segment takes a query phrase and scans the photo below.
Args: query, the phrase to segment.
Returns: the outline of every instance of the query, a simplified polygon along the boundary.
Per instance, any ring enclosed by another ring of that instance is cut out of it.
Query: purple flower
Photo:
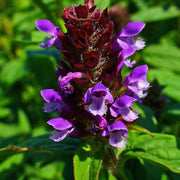
[[[107,127],[107,124],[108,126],[107,122],[105,118],[99,115],[97,115],[93,118],[95,118],[95,120],[92,125],[92,130],[97,133],[101,133],[103,135],[101,136],[105,136],[109,135]]]
[[[48,48],[52,46],[54,44],[56,48],[61,49],[62,44],[61,43],[60,39],[57,37],[60,35],[60,31],[61,32],[59,27],[54,26],[54,25],[51,21],[44,19],[40,20],[37,20],[36,22],[36,26],[39,31],[42,31],[47,33],[48,34],[54,36],[51,38],[45,38],[45,40],[38,46],[42,48],[48,47],[46,48]]]
[[[119,121],[118,121],[114,122],[114,123],[107,126],[109,133],[109,144],[115,147],[117,147],[121,148],[125,147],[127,140],[127,135],[128,137],[127,132],[128,130],[126,126],[123,122]]]
[[[46,90],[42,90],[41,93],[40,91],[41,95],[46,102],[44,105],[44,112],[50,113],[51,112],[57,109],[58,111],[58,113],[60,113],[62,109],[62,108],[64,105],[64,103],[60,94],[54,90],[52,89],[44,89]]]
[[[106,104],[105,103],[106,99],[109,103],[113,103],[113,97],[109,91],[110,90],[103,85],[104,84],[98,83],[92,88],[89,88],[89,89],[84,96],[84,102],[90,105],[85,105],[85,110],[86,110],[95,116],[98,115],[102,116],[103,115],[107,112],[108,108]]]
[[[133,96],[135,98],[140,102],[141,102],[140,98],[144,98],[147,94],[148,93],[143,91],[146,91],[150,87],[149,82],[148,82],[146,77],[148,70],[148,66],[146,65],[141,65],[143,66],[139,66],[135,68],[134,68],[130,74],[126,75],[123,85],[124,86],[129,88],[124,92],[127,95]]]
[[[109,136],[109,144],[115,147],[123,148],[126,144],[127,140],[127,132],[128,130],[126,126],[123,122],[119,121],[117,121],[113,123],[108,125],[106,119],[104,117],[97,115],[95,118],[95,122],[93,124],[93,129],[96,133],[100,133],[101,131],[102,136]]]
[[[136,99],[132,97],[124,95],[125,96],[122,96],[117,99],[116,100],[112,105],[110,108],[110,112],[113,117],[117,117],[120,114],[125,121],[131,122],[138,118],[138,114],[137,111],[133,110],[131,110],[132,106],[132,102],[135,101],[136,101]]]
[[[57,118],[54,118],[48,121],[47,123],[55,128],[56,130],[52,131],[50,138],[51,139],[54,141],[58,142],[63,140],[65,137],[72,133],[74,133],[72,132],[76,129],[75,128],[72,123],[67,120],[60,117],[55,117]],[[57,129],[59,131],[56,131]]]
[[[117,34],[112,42],[112,48],[114,52],[119,52],[121,50],[124,57],[125,58],[130,56],[137,50],[143,49],[145,45],[145,42],[141,39],[143,38],[137,38],[135,41],[133,36],[134,36],[140,33],[145,26],[145,23],[139,22],[130,22]]]
[[[75,78],[81,79],[79,78],[84,78],[86,77],[85,73],[77,72],[71,73],[73,72],[69,72],[66,76],[63,77],[59,76],[59,87],[60,91],[66,94],[71,94],[73,93],[73,89],[74,89],[72,85],[70,83],[71,80]]]

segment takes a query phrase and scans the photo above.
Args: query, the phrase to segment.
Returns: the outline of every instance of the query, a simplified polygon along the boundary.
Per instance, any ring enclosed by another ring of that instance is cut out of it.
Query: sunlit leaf
[[[8,108],[0,107],[0,118],[4,118],[10,115],[11,114],[11,110]]]
[[[160,84],[160,85],[164,85],[165,87],[162,92],[172,98],[176,100],[180,101],[180,88],[179,84],[180,80],[180,76],[176,74],[169,71],[167,71],[159,69],[150,69],[148,75],[149,78],[152,82],[155,79],[157,79]]]
[[[156,45],[153,45],[146,47],[143,52],[143,57],[145,61],[146,62],[150,65],[152,65],[152,66],[166,69],[169,71],[171,71],[180,72],[180,49],[176,47],[171,45],[171,46]]]
[[[2,71],[1,73],[1,77],[3,82],[9,85],[11,85],[22,78],[23,77],[25,76],[26,72],[25,66],[25,62],[22,60],[15,60],[11,62],[9,62],[4,66]]]
[[[23,110],[21,109],[18,110],[18,114],[19,128],[21,133],[30,133],[31,129],[28,117],[27,116]]]
[[[74,168],[74,174],[75,180],[80,180],[78,179],[85,180],[98,180],[100,169],[101,169],[103,152],[102,149],[99,149],[99,151],[97,146],[95,150],[95,147],[88,145],[87,144],[88,148],[86,147],[80,146],[77,150],[73,160]]]
[[[130,138],[129,141],[131,141],[130,148],[129,146],[128,150],[123,154],[130,157],[138,157],[151,161],[167,168],[176,173],[180,173],[180,139],[177,138],[171,135],[167,135],[163,134],[154,133],[152,134],[156,137],[152,137],[148,135],[144,135],[136,136],[136,138],[132,141]],[[131,138],[131,136],[128,137]]]
[[[178,8],[174,6],[168,7],[170,8],[165,9],[161,6],[153,7],[146,9],[141,10],[143,11],[138,12],[132,16],[132,20],[134,21],[151,22],[165,20],[173,18],[178,17],[180,16],[180,13]]]

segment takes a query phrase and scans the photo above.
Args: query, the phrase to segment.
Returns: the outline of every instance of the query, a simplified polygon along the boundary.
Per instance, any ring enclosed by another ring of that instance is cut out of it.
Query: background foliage
[[[46,125],[46,121],[56,115],[45,114],[42,110],[43,101],[39,94],[40,90],[48,88],[56,88],[57,81],[55,74],[56,66],[60,61],[60,57],[59,53],[55,48],[45,49],[38,48],[38,44],[45,38],[46,34],[36,30],[35,25],[35,20],[48,18],[48,19],[65,31],[63,24],[59,14],[63,8],[75,4],[83,3],[84,0],[0,0],[0,7],[0,100],[0,175],[1,179],[16,179],[21,180],[26,179],[30,180],[73,179],[73,160],[72,162],[73,153],[80,143],[79,140],[72,140],[68,138],[61,143],[54,143],[48,139],[48,135],[51,129]],[[148,78],[152,85],[149,95],[144,101],[144,105],[135,104],[141,116],[137,123],[152,132],[157,133],[170,134],[176,136],[176,140],[173,136],[163,136],[164,141],[162,143],[148,144],[151,140],[149,135],[138,136],[138,133],[130,134],[130,138],[128,147],[130,151],[124,152],[124,157],[135,156],[139,159],[128,159],[125,165],[128,179],[149,179],[154,180],[179,179],[180,167],[180,154],[173,148],[176,146],[180,148],[179,140],[180,134],[180,36],[180,1],[176,0],[172,1],[168,0],[107,0],[102,1],[96,0],[95,1],[99,8],[103,9],[107,6],[112,6],[117,3],[127,8],[131,15],[132,21],[142,21],[146,23],[146,27],[140,35],[147,41],[147,47],[142,51],[136,53],[134,58],[138,61],[138,64],[149,64],[149,69]],[[112,175],[108,174],[103,166],[99,174],[100,178],[112,180],[115,179]],[[95,154],[93,161],[88,159],[83,163],[94,163],[95,167],[100,166],[101,162],[97,159]],[[158,167],[153,164],[158,158],[170,169]],[[74,158],[74,163],[79,164],[79,155],[81,150],[78,150]],[[152,151],[158,145],[160,151],[155,153],[158,157],[153,156]],[[75,177],[83,179],[82,174],[78,177],[78,170],[75,168]],[[146,153],[142,155],[142,149],[145,149]],[[163,152],[168,150],[167,154],[163,156]],[[91,169],[86,169],[86,171],[93,173]],[[174,158],[174,162],[169,160]]]

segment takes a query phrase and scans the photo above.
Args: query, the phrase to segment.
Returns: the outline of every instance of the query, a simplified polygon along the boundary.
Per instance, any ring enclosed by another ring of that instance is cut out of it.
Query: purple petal
[[[142,90],[147,90],[150,86],[149,82],[145,81],[143,81],[139,80],[138,83],[138,88]]]
[[[47,48],[48,44],[48,43],[51,38],[46,37],[43,42],[42,41],[39,45],[40,48]]]
[[[61,141],[68,135],[69,135],[69,131],[68,130],[64,130],[60,132],[59,131],[55,131],[55,130],[51,132],[51,134],[50,139],[56,142],[60,142]]]
[[[47,123],[55,128],[55,129],[60,130],[65,130],[72,127],[72,123],[67,120],[60,117],[56,117],[58,118],[54,118],[48,121]]]
[[[129,23],[121,30],[120,35],[121,37],[125,36],[123,37],[130,36],[134,36],[140,33],[145,26],[145,23],[141,22],[131,22]]]
[[[103,84],[99,83],[97,83],[92,89],[91,93],[93,94],[95,92],[101,91],[108,92],[108,88],[106,88]]]
[[[57,37],[54,43],[54,46],[58,49],[62,49],[62,44],[61,40]]]
[[[135,49],[132,47],[130,45],[128,49],[123,49],[122,52],[124,58],[126,58],[134,54],[135,53]]]
[[[49,41],[47,43],[47,48],[51,47],[55,42],[56,41],[56,37],[49,38]]]
[[[127,139],[122,137],[122,135],[121,131],[117,131],[115,132],[111,132],[110,135],[109,140],[109,144],[113,146],[118,148],[122,148],[125,147],[126,143],[127,143]]]
[[[95,115],[95,121],[93,122],[92,127],[93,131],[99,133],[97,132],[101,132],[102,136],[106,136],[110,134],[109,133],[107,129],[107,122],[105,118],[101,116],[97,115],[96,117]]]
[[[124,95],[125,96],[122,96],[116,100],[114,104],[113,103],[113,107],[123,109],[121,108],[130,107],[133,101],[136,101],[136,99],[132,97]]]
[[[44,19],[40,20],[37,20],[36,22],[36,26],[39,31],[42,31],[47,33],[53,36],[56,36],[57,29],[55,25],[54,27],[54,25],[51,21]]]
[[[89,103],[91,101],[92,95],[91,97],[91,92],[92,88],[88,88],[90,89],[85,93],[84,97],[84,101],[85,103]]]
[[[137,38],[135,41],[134,46],[133,44],[134,49],[139,50],[143,49],[145,47],[145,43],[143,39],[141,38]]]
[[[118,121],[114,122],[114,123],[107,126],[109,131],[112,132],[110,131],[121,130],[126,130],[127,132],[127,127],[126,126],[123,122],[119,121]]]
[[[125,41],[121,40],[121,38],[119,39],[117,39],[118,45],[123,49],[128,49],[130,45],[128,45],[130,44]]]
[[[101,116],[97,115],[95,118],[96,123],[98,123],[99,127],[99,128],[103,128],[103,129],[107,127],[107,122],[105,118]]]
[[[103,130],[102,133],[103,138],[104,136],[108,136],[109,135],[109,131],[107,129],[107,128]]]
[[[138,114],[138,112],[134,110],[135,111],[128,109],[130,108],[123,108],[125,109],[120,109],[119,111],[125,121],[131,122],[135,120],[139,117]]]
[[[129,60],[125,60],[124,63],[126,66],[132,68],[133,66],[136,62],[134,59],[132,62]]]
[[[74,131],[74,128],[72,128],[68,130],[64,130],[59,132],[60,131],[55,131],[55,130],[51,132],[51,134],[50,139],[56,142],[59,142],[63,140],[63,139]]]
[[[79,79],[86,76],[84,75],[86,74],[79,72],[73,72],[75,73],[69,72],[66,76],[62,77],[60,76],[58,80],[59,80],[59,89],[63,92],[67,94],[72,94],[73,92],[73,88],[70,83],[70,81],[74,78],[79,78]]]
[[[146,81],[146,75],[148,70],[148,66],[147,65],[144,65],[136,67],[131,73],[130,76],[131,76],[130,83],[135,82],[141,80]]]
[[[100,98],[92,97],[92,103],[90,105],[86,105],[85,107],[85,111],[86,110],[96,116],[97,115],[103,116],[106,112],[107,112],[108,108],[105,104],[105,100],[104,98]]]
[[[109,92],[107,92],[107,94],[105,98],[109,103],[113,103],[114,100],[112,94]]]
[[[117,117],[120,113],[118,108],[114,108],[112,105],[110,108],[110,112],[113,117]]]
[[[116,100],[110,108],[110,112],[113,117],[117,117],[120,113],[123,117],[122,113],[124,112],[125,113],[123,110],[125,109],[129,110],[129,107],[132,108],[132,102],[138,100],[130,96],[124,95],[117,99]],[[127,120],[126,116],[125,117]]]
[[[56,102],[62,101],[62,99],[58,92],[57,92],[53,89],[44,89],[46,90],[42,90],[40,93],[43,98],[47,103]]]
[[[44,112],[49,113],[53,111],[58,108],[59,104],[60,103],[56,103],[52,102],[53,103],[45,103],[44,105],[44,109],[43,107],[44,111]]]

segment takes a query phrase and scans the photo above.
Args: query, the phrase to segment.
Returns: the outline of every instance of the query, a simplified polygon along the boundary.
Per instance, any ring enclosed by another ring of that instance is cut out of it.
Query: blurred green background
[[[60,63],[60,54],[55,48],[41,49],[37,46],[48,35],[42,32],[38,32],[35,26],[35,21],[39,19],[48,19],[65,31],[60,15],[64,7],[70,6],[72,4],[78,4],[83,3],[83,0],[0,0],[0,120],[0,148],[22,143],[28,139],[33,137],[50,133],[51,129],[46,125],[46,121],[55,115],[51,115],[43,113],[42,108],[44,102],[40,96],[40,90],[48,88],[56,88],[57,84],[57,80],[55,75],[56,65]],[[144,50],[137,52],[133,58],[136,59],[138,64],[148,64],[149,68],[148,79],[152,85],[149,95],[144,101],[144,105],[138,106],[141,117],[138,123],[153,132],[172,134],[180,138],[180,38],[180,0],[113,0],[95,1],[99,8],[103,9],[107,6],[111,7],[117,3],[126,9],[132,21],[141,21],[147,24],[140,36],[144,38],[147,46]],[[25,154],[19,154],[6,158],[0,155],[0,179],[22,180],[26,179],[30,180],[65,179],[73,179],[72,174],[72,155],[66,154],[60,155],[55,153],[43,152],[33,152]],[[157,176],[150,174],[148,179],[177,179],[179,177],[166,171],[163,171]],[[148,164],[146,170],[149,174],[152,165]],[[154,172],[159,171],[156,168]]]

